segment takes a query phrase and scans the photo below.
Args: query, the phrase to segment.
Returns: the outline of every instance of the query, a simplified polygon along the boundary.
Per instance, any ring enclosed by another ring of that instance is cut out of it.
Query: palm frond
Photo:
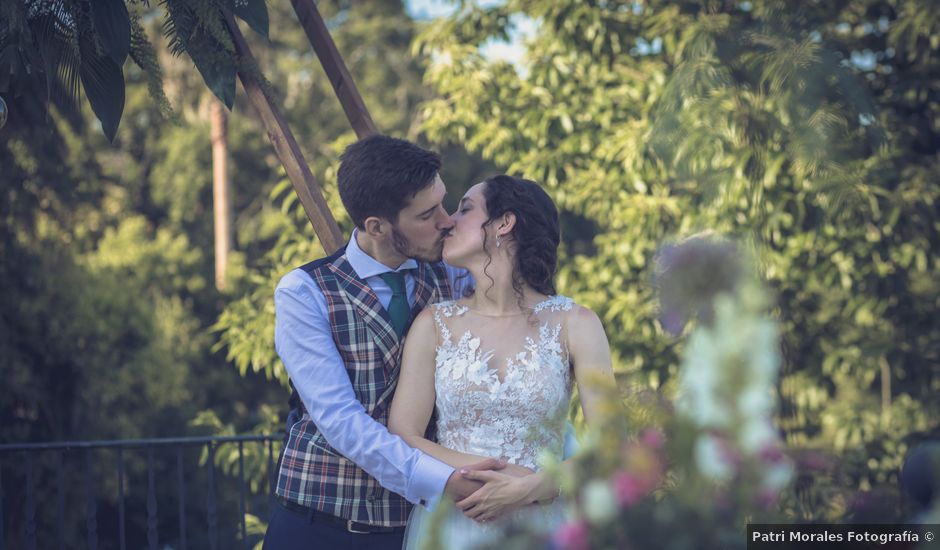
[[[188,43],[195,32],[198,22],[195,15],[186,3],[179,0],[160,0],[166,11],[166,16],[163,23],[163,33],[169,42],[169,49],[173,55],[178,56],[186,52]]]
[[[189,4],[199,23],[199,26],[213,39],[224,47],[227,52],[235,52],[235,47],[226,25],[223,12],[222,7],[219,3],[213,0],[197,0],[189,2]]]
[[[132,12],[130,17],[131,33],[130,56],[133,61],[143,72],[147,82],[149,95],[156,103],[159,111],[165,119],[174,119],[175,115],[163,87],[163,76],[162,69],[157,59],[156,53],[140,21],[140,15],[136,12]]]

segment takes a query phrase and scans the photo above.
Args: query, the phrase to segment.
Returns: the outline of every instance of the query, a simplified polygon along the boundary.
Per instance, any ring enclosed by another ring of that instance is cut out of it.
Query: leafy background
[[[776,298],[784,355],[777,422],[790,448],[825,451],[839,465],[790,502],[790,514],[807,518],[841,518],[857,494],[885,495],[884,506],[903,513],[897,487],[899,465],[913,444],[938,436],[940,373],[938,222],[940,111],[938,58],[940,15],[927,0],[849,0],[799,4],[770,1],[599,2],[516,0],[482,6],[461,2],[451,17],[414,22],[399,2],[334,0],[317,3],[379,128],[442,151],[449,208],[469,185],[497,171],[524,175],[545,185],[562,210],[564,240],[559,289],[598,312],[606,325],[625,399],[650,389],[673,395],[682,342],[663,331],[652,284],[652,256],[664,242],[705,231],[733,236],[753,250]],[[126,6],[129,35],[126,39],[94,9],[76,17],[99,31],[90,43],[78,33],[79,69],[67,62],[47,69],[45,81],[4,73],[0,88],[11,117],[0,133],[3,202],[0,220],[0,375],[0,439],[4,442],[148,437],[278,431],[286,413],[286,375],[273,350],[273,286],[287,270],[323,253],[244,95],[236,92],[229,36],[200,10],[216,2],[113,2],[112,18]],[[267,4],[268,33],[246,33],[263,72],[344,230],[350,230],[334,188],[338,153],[355,138],[288,4]],[[213,285],[209,88],[232,108],[229,136],[235,243],[225,292]],[[519,65],[489,58],[480,51],[525,21],[536,22]],[[129,538],[144,544],[143,455],[130,459]],[[113,457],[104,454],[96,468],[102,519],[116,506]],[[258,491],[249,509],[266,518],[264,451],[249,447],[249,475]],[[35,52],[16,48],[12,24],[0,36],[2,66],[22,68]],[[189,524],[202,525],[205,480],[193,473]],[[9,476],[22,471],[22,460],[3,457],[5,503],[21,492]],[[223,524],[235,526],[238,489],[221,487]],[[5,537],[20,537],[21,513],[5,504]],[[39,484],[52,494],[52,457],[40,462]],[[69,50],[47,32],[36,39],[67,60]],[[160,487],[161,510],[174,510],[175,492]],[[4,21],[30,2],[3,1]],[[172,457],[157,456],[158,472],[172,475]],[[112,526],[101,520],[101,547],[109,547]],[[77,512],[68,527],[80,539],[84,524]],[[83,506],[77,489],[66,494],[71,510]],[[81,457],[69,455],[69,472],[80,473]],[[232,469],[231,453],[219,452],[218,463]],[[175,537],[167,519],[163,537]],[[265,29],[255,13],[252,29]]]

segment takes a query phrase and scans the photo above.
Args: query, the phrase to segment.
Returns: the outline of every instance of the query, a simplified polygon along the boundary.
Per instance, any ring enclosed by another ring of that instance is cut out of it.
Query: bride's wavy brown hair
[[[556,294],[554,279],[557,268],[558,247],[560,242],[559,218],[557,208],[546,192],[535,181],[504,175],[498,175],[486,179],[483,191],[489,220],[483,224],[484,229],[509,211],[515,215],[516,221],[511,234],[513,238],[507,245],[514,246],[515,251],[511,285],[521,300],[524,283],[541,293],[550,296]],[[491,257],[484,238],[484,252]]]

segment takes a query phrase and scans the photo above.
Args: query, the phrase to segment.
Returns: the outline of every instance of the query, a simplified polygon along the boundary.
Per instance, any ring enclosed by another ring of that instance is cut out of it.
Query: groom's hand
[[[457,470],[451,475],[446,484],[444,489],[444,493],[456,501],[462,500],[469,496],[483,486],[481,482],[469,479],[460,474],[461,470],[477,471],[496,470],[501,470],[507,467],[507,462],[503,460],[494,458],[489,458],[479,462],[463,467]]]

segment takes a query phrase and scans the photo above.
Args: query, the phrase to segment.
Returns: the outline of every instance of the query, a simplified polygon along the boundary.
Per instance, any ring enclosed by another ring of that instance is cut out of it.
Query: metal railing
[[[219,547],[219,508],[216,452],[231,445],[237,446],[237,459],[229,452],[229,463],[237,462],[237,478],[239,520],[235,534],[244,548],[250,547],[247,526],[247,493],[245,465],[245,444],[260,444],[260,453],[252,453],[255,462],[262,460],[267,479],[254,496],[264,497],[265,513],[270,511],[270,487],[274,481],[276,457],[274,445],[283,441],[283,435],[254,435],[44,443],[0,444],[0,550],[16,547],[25,549],[86,547],[95,550],[99,549],[99,498],[111,499],[95,490],[96,470],[101,470],[105,463],[96,461],[112,450],[116,461],[116,542],[107,537],[101,546],[126,550],[128,543],[126,509],[128,452],[139,449],[145,452],[145,467],[140,464],[138,453],[133,453],[136,467],[146,470],[146,548],[161,549],[158,527],[158,492],[166,495],[169,486],[157,483],[175,482],[177,527],[171,548],[187,549],[187,484],[186,451],[202,447],[202,455],[194,470],[205,469],[205,531],[207,547],[214,550]],[[83,479],[80,499],[84,513],[84,545],[75,540],[74,524],[70,533],[66,521],[66,496],[68,489],[80,484],[67,482],[66,469],[68,465],[79,465]],[[44,538],[56,538],[56,546],[45,542],[38,547],[40,536],[37,515],[37,501],[42,501],[42,510],[49,514],[54,508],[54,518],[48,518],[47,525],[54,525],[56,533],[42,533]],[[3,532],[13,510],[22,506],[22,533]],[[155,452],[160,452],[163,469],[175,469],[175,480],[157,479]],[[54,487],[55,499],[43,488],[36,487],[40,480]],[[52,471],[53,476],[38,477],[43,469]],[[19,469],[21,476],[13,475]]]

